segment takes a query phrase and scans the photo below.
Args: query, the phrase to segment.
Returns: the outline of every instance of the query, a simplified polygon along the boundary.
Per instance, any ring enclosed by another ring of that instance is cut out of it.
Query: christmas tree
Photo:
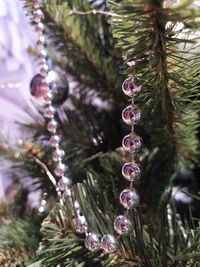
[[[32,80],[31,93],[36,102],[41,107],[38,111],[39,116],[34,125],[23,126],[32,132],[32,139],[27,140],[19,147],[17,156],[14,148],[2,142],[1,151],[21,172],[17,171],[17,179],[23,183],[23,178],[29,175],[35,188],[40,188],[44,193],[40,208],[41,216],[33,210],[22,214],[15,207],[21,205],[22,193],[19,194],[19,201],[11,207],[1,227],[1,266],[27,266],[34,267],[73,266],[77,267],[108,266],[166,267],[171,266],[200,266],[200,236],[199,221],[189,208],[188,220],[178,212],[178,208],[172,197],[174,182],[181,177],[184,170],[195,170],[199,163],[199,60],[199,27],[200,11],[195,0],[187,0],[174,2],[158,0],[124,0],[120,1],[90,0],[44,0],[41,6],[39,0],[26,0],[25,9],[39,32],[43,32],[43,25],[38,24],[43,21],[47,43],[47,49],[59,87],[64,90],[60,98],[56,95],[46,97],[44,101],[54,105],[44,110],[37,95],[35,88],[38,76]],[[31,47],[29,51],[33,56],[46,58],[46,54]],[[187,193],[194,200],[198,201],[200,196]],[[48,75],[48,70],[42,68],[43,74]],[[142,142],[142,149],[135,150]],[[70,80],[69,95],[67,84]],[[60,106],[66,98],[65,106]],[[40,38],[39,45],[45,42]],[[50,210],[45,209],[47,202]]]

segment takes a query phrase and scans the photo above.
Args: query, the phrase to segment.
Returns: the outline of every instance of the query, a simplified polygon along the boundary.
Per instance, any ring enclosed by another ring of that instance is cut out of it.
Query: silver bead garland
[[[44,97],[44,102],[46,106],[43,115],[47,121],[47,129],[51,135],[49,142],[50,146],[55,149],[52,154],[52,158],[56,165],[54,172],[56,176],[60,178],[56,186],[56,190],[58,194],[59,198],[62,203],[66,201],[69,203],[72,208],[74,217],[74,226],[77,233],[86,233],[85,246],[91,253],[97,249],[102,248],[105,253],[111,253],[115,252],[118,246],[118,238],[108,233],[104,235],[100,241],[99,234],[92,232],[88,232],[88,224],[86,218],[82,215],[80,215],[80,207],[77,200],[72,201],[72,192],[70,188],[72,181],[64,175],[67,169],[66,164],[63,164],[62,160],[65,154],[60,145],[61,138],[58,134],[58,124],[55,118],[56,108],[52,105],[53,95],[49,86],[49,79],[48,74],[50,72],[47,59],[47,53],[45,46],[44,26],[42,20],[44,16],[41,7],[41,0],[32,0],[34,10],[33,15],[33,19],[36,24],[36,31],[39,36],[37,44],[37,49],[39,50],[40,68],[40,75],[44,78],[45,82],[44,86],[47,90],[47,91]],[[139,195],[133,187],[133,183],[139,179],[140,175],[140,168],[135,161],[135,153],[141,146],[141,138],[134,133],[134,125],[140,120],[141,116],[140,112],[134,103],[134,95],[140,92],[142,86],[134,81],[134,77],[130,76],[123,82],[122,87],[124,94],[131,98],[131,104],[126,107],[122,112],[122,118],[124,123],[131,126],[131,133],[125,136],[122,141],[122,146],[126,152],[131,153],[132,160],[124,164],[122,168],[122,174],[125,179],[130,182],[129,187],[123,190],[118,198],[121,204],[125,209],[124,214],[118,215],[114,221],[113,227],[117,234],[120,235],[127,234],[132,228],[132,224],[129,218],[129,210],[136,207],[139,203]]]

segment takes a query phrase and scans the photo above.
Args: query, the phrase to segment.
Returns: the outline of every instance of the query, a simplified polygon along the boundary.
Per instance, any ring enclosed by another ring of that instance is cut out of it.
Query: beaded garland
[[[135,153],[141,146],[141,138],[134,133],[134,126],[140,119],[141,115],[134,103],[134,97],[141,89],[141,85],[137,84],[132,76],[127,78],[122,85],[122,89],[125,95],[131,98],[131,104],[122,111],[122,118],[124,122],[131,127],[131,133],[125,136],[122,141],[122,146],[126,152],[131,153],[131,161],[124,164],[122,168],[122,174],[125,179],[130,182],[129,187],[124,189],[120,194],[119,199],[121,204],[125,210],[124,214],[117,216],[114,222],[114,228],[118,236],[114,236],[110,234],[105,234],[100,241],[98,233],[88,232],[88,225],[84,216],[80,214],[80,208],[79,204],[76,200],[73,202],[71,197],[72,193],[70,186],[72,182],[69,178],[65,177],[65,173],[68,167],[62,162],[65,153],[60,146],[61,139],[57,133],[58,124],[54,115],[57,109],[53,105],[53,95],[50,87],[48,83],[48,78],[49,68],[47,58],[47,52],[45,49],[45,45],[44,26],[42,22],[43,17],[43,13],[41,9],[42,1],[40,0],[32,0],[34,10],[33,15],[33,19],[36,24],[36,30],[39,36],[37,44],[37,48],[40,49],[39,56],[41,68],[40,69],[40,74],[42,78],[44,92],[44,101],[46,106],[43,114],[47,121],[47,129],[51,134],[50,141],[50,146],[55,149],[52,154],[52,158],[56,165],[54,172],[56,176],[60,178],[58,182],[54,185],[60,197],[60,199],[70,201],[74,211],[74,224],[77,233],[86,233],[85,245],[88,250],[93,251],[100,248],[103,249],[104,253],[111,253],[117,250],[118,244],[118,238],[121,234],[127,234],[132,227],[132,223],[129,218],[129,210],[136,207],[139,203],[140,198],[133,186],[134,182],[140,178],[140,169],[134,158]]]

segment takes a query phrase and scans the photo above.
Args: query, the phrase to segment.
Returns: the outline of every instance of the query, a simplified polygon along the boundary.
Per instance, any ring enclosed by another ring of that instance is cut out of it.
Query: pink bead
[[[140,92],[142,86],[135,83],[134,82],[133,77],[129,77],[123,82],[122,87],[122,89],[125,95],[126,93],[126,95],[131,97],[135,94],[139,92]]]
[[[125,136],[122,141],[122,145],[125,151],[132,153],[139,149],[141,145],[141,139],[137,136],[134,134],[130,134],[126,136]]]
[[[122,113],[122,118],[125,123],[129,125],[133,125],[134,124],[138,121],[140,120],[141,115],[139,111],[137,110],[136,106],[129,105],[129,106],[124,109]]]

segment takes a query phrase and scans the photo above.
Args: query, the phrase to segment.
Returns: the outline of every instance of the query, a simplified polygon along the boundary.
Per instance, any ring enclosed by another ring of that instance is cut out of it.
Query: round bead
[[[44,102],[45,104],[49,105],[53,102],[52,101],[53,96],[51,91],[49,91],[45,94],[44,98]]]
[[[88,250],[93,251],[97,250],[100,246],[100,241],[98,235],[95,233],[88,233],[88,235],[86,237],[85,242],[85,246]]]
[[[140,198],[137,192],[135,191],[137,190],[131,189],[133,190],[129,189],[126,189],[122,191],[120,195],[120,202],[124,208],[129,209],[135,207],[139,204]]]
[[[37,9],[41,6],[41,0],[32,0],[33,6],[36,10]]]
[[[141,141],[140,137],[136,136],[138,135],[132,134],[128,134],[130,135],[125,136],[122,141],[122,145],[125,151],[132,153],[139,149],[141,145]]]
[[[56,133],[57,127],[58,126],[56,121],[53,119],[49,121],[47,125],[47,130],[52,133]]]
[[[139,167],[136,163],[132,162],[127,162],[129,163],[125,163],[122,168],[122,174],[126,180],[131,181],[135,181],[139,179],[140,175],[141,172]]]
[[[101,241],[101,246],[105,253],[112,253],[116,251],[118,246],[118,243],[114,236],[110,235],[111,234],[108,234],[104,235]]]
[[[46,60],[47,55],[47,51],[45,49],[41,49],[40,54],[39,52],[39,56],[41,59],[45,58]]]
[[[57,162],[60,161],[61,161],[65,154],[64,150],[58,148],[53,152],[52,157],[53,161]]]
[[[62,191],[64,191],[68,189],[68,188],[72,183],[71,179],[70,179],[66,177],[62,177],[58,182],[58,188]]]
[[[115,231],[119,234],[127,234],[130,230],[132,226],[131,222],[130,221],[127,217],[123,215],[119,215],[115,220],[114,223],[114,227]]]
[[[122,118],[125,123],[129,125],[132,125],[139,121],[141,116],[140,112],[137,110],[135,106],[129,105],[129,106],[125,108],[122,112]]]
[[[39,23],[43,17],[43,12],[39,9],[38,9],[34,11],[33,16],[33,20],[37,23]]]
[[[37,42],[37,46],[43,48],[44,50],[45,40],[45,36],[44,35],[40,35],[38,41]]]
[[[48,65],[46,64],[42,64],[41,68],[40,69],[40,74],[44,77],[46,77],[48,73]]]
[[[70,200],[72,196],[72,192],[68,187],[64,192],[62,196],[62,198],[65,202],[65,200],[69,201],[69,198]]]
[[[86,220],[84,216],[78,216],[75,220],[75,227],[77,232],[80,233],[86,233],[87,231],[88,225]]]
[[[52,119],[54,116],[55,112],[55,108],[52,106],[50,106],[46,108],[43,113],[43,116],[46,118]]]
[[[51,147],[58,147],[60,142],[60,138],[61,139],[58,135],[53,135],[52,137],[51,135],[50,142],[49,140]]]
[[[66,169],[66,165],[62,164],[64,163],[59,162],[56,167],[54,171],[56,176],[62,177],[63,175],[64,177],[64,174],[67,168]]]
[[[43,35],[44,28],[44,24],[40,22],[39,22],[36,27],[37,28],[35,28],[37,33],[41,35],[42,33]]]
[[[129,77],[123,82],[122,87],[122,89],[125,95],[126,93],[126,95],[131,97],[135,94],[139,92],[140,92],[142,86],[135,83],[134,84],[134,80],[133,77]]]

